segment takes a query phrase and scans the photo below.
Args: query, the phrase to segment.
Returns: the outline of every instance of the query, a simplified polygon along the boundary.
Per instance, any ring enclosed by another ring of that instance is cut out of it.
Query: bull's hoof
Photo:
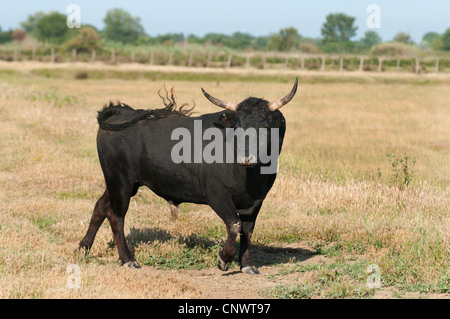
[[[85,255],[88,255],[90,250],[90,248],[86,246],[80,244],[76,250],[75,249],[75,253],[81,253]]]
[[[252,266],[246,266],[241,268],[241,272],[249,274],[260,274],[260,273],[256,267]]]
[[[231,263],[223,261],[221,257],[220,258],[220,254],[218,254],[217,265],[219,269],[223,271],[227,271],[228,270]]]
[[[124,263],[123,266],[126,267],[134,269],[138,269],[142,267],[135,261],[129,261],[131,262]]]

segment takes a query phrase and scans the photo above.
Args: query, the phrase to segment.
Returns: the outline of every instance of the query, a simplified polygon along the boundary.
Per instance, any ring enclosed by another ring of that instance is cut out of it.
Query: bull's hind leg
[[[107,217],[112,229],[114,239],[118,249],[119,257],[123,265],[132,268],[140,268],[140,265],[136,261],[134,257],[127,246],[124,231],[124,221],[126,212],[127,212],[130,200],[130,192],[124,189],[120,190],[122,191],[116,192],[111,192],[110,207],[107,211]]]
[[[104,193],[97,202],[95,206],[86,235],[84,237],[79,244],[79,249],[85,249],[87,253],[91,248],[97,232],[107,215],[107,211],[109,208],[110,202],[108,190],[106,189]]]
[[[171,216],[172,219],[175,220],[178,218],[179,214],[179,209],[178,205],[174,204],[174,202],[170,200],[168,202],[170,206]]]

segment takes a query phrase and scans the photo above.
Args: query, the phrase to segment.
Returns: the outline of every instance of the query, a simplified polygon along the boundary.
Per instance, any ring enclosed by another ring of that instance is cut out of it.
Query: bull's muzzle
[[[252,155],[248,155],[250,156],[243,156],[239,157],[239,155],[237,159],[238,164],[245,166],[254,166],[257,164],[257,160],[256,156]]]

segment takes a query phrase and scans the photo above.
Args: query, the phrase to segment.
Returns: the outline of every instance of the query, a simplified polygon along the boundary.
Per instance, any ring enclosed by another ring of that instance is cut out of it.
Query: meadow
[[[0,244],[0,298],[399,298],[448,298],[450,289],[449,259],[450,113],[450,79],[449,75],[371,74],[303,71],[221,70],[126,65],[26,63],[0,62]],[[219,110],[202,96],[200,86],[217,97],[238,102],[249,96],[263,97],[269,100],[285,96],[297,75],[299,79],[299,89],[294,100],[282,109],[287,122],[287,132],[280,158],[278,177],[261,210],[254,231],[252,253],[255,264],[262,272],[257,278],[239,273],[237,263],[225,274],[215,267],[217,254],[226,237],[225,227],[217,215],[207,206],[182,203],[180,217],[172,220],[168,203],[143,187],[132,200],[127,214],[125,231],[129,245],[143,269],[133,270],[121,268],[109,224],[104,221],[88,257],[76,250],[85,233],[95,202],[103,194],[104,182],[96,152],[97,112],[106,102],[119,100],[136,108],[158,108],[163,106],[157,92],[164,85],[174,87],[179,104],[195,102],[195,115]],[[382,287],[371,288],[366,284],[373,274],[370,265],[376,265]],[[68,265],[78,265],[81,288],[72,288],[73,269]]]

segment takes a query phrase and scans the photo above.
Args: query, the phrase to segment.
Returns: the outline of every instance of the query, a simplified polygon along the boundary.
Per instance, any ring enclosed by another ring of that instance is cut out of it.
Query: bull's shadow
[[[134,254],[134,250],[139,244],[146,243],[150,243],[155,241],[164,242],[175,240],[181,244],[185,244],[187,248],[199,247],[206,250],[217,250],[217,254],[222,247],[225,239],[212,239],[194,234],[187,236],[178,236],[160,228],[146,228],[140,229],[132,228],[127,236],[127,242],[131,250]],[[314,251],[301,248],[277,247],[255,244],[250,247],[252,259],[256,267],[267,266],[292,262],[301,262],[310,258],[316,254]],[[239,249],[239,241],[236,243],[238,251]],[[238,260],[237,253],[235,259]]]

